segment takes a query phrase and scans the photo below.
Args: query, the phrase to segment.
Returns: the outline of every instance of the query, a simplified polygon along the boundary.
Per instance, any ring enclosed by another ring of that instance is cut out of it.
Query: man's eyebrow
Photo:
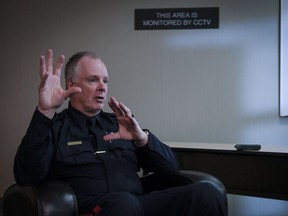
[[[95,75],[90,75],[86,77],[88,78],[87,79],[95,78],[99,79],[103,78],[104,79],[109,79],[109,77],[107,76],[101,77],[103,76]]]

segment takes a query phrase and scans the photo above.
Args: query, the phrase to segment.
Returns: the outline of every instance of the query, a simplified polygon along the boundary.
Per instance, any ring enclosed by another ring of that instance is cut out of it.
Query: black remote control
[[[257,144],[237,144],[234,146],[237,150],[241,151],[239,150],[259,150],[261,149],[261,145]]]

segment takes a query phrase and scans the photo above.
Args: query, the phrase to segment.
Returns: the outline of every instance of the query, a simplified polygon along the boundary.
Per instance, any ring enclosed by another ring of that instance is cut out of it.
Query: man
[[[74,189],[77,199],[80,214],[96,214],[100,216],[126,216],[155,215],[176,216],[196,215],[200,216],[211,215],[226,215],[221,206],[221,199],[218,191],[210,184],[191,185],[143,195],[140,181],[137,173],[140,167],[153,172],[168,172],[177,170],[177,162],[174,154],[169,147],[158,140],[151,132],[142,129],[127,107],[112,97],[108,102],[114,114],[102,112],[107,97],[109,76],[105,64],[93,52],[81,52],[74,55],[70,58],[65,68],[66,91],[61,87],[60,82],[61,71],[64,63],[64,55],[60,56],[53,70],[53,51],[48,49],[46,57],[40,56],[40,70],[39,101],[28,129],[16,154],[14,168],[15,179],[18,184],[35,183],[47,178],[64,180]],[[57,115],[56,111],[69,96],[69,107]]]

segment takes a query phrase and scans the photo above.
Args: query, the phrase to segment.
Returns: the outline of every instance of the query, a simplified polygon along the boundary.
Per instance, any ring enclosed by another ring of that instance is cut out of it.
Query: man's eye
[[[101,79],[95,78],[94,78],[87,79],[87,82],[90,83],[95,83],[102,82],[106,84],[108,83],[108,79],[103,79],[103,81],[99,80]]]
[[[98,81],[95,79],[88,79],[88,82],[91,83]]]

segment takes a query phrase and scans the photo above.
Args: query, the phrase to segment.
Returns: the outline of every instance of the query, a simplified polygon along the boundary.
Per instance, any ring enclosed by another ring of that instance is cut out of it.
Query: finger
[[[114,97],[110,97],[109,104],[109,105],[112,110],[117,109],[117,108],[119,105],[117,104],[119,104],[115,98]]]
[[[130,109],[123,104],[124,103],[119,103],[119,106],[121,110],[124,114],[126,116],[132,116],[131,113]]]
[[[47,51],[46,62],[46,70],[47,72],[52,74],[53,70],[53,53],[52,49],[48,49]]]
[[[39,70],[40,78],[42,79],[46,73],[46,65],[45,58],[42,54],[40,57],[40,66]]]
[[[41,80],[39,86],[39,90],[43,87],[45,86],[46,81],[48,77],[48,74],[47,73],[45,74],[41,77]]]
[[[62,69],[64,64],[65,58],[65,56],[64,55],[60,55],[57,62],[54,73],[55,75],[60,76],[61,74]]]
[[[110,107],[116,116],[120,116],[125,114],[124,113],[120,107],[119,108],[119,104],[114,97],[111,97],[108,103]]]

